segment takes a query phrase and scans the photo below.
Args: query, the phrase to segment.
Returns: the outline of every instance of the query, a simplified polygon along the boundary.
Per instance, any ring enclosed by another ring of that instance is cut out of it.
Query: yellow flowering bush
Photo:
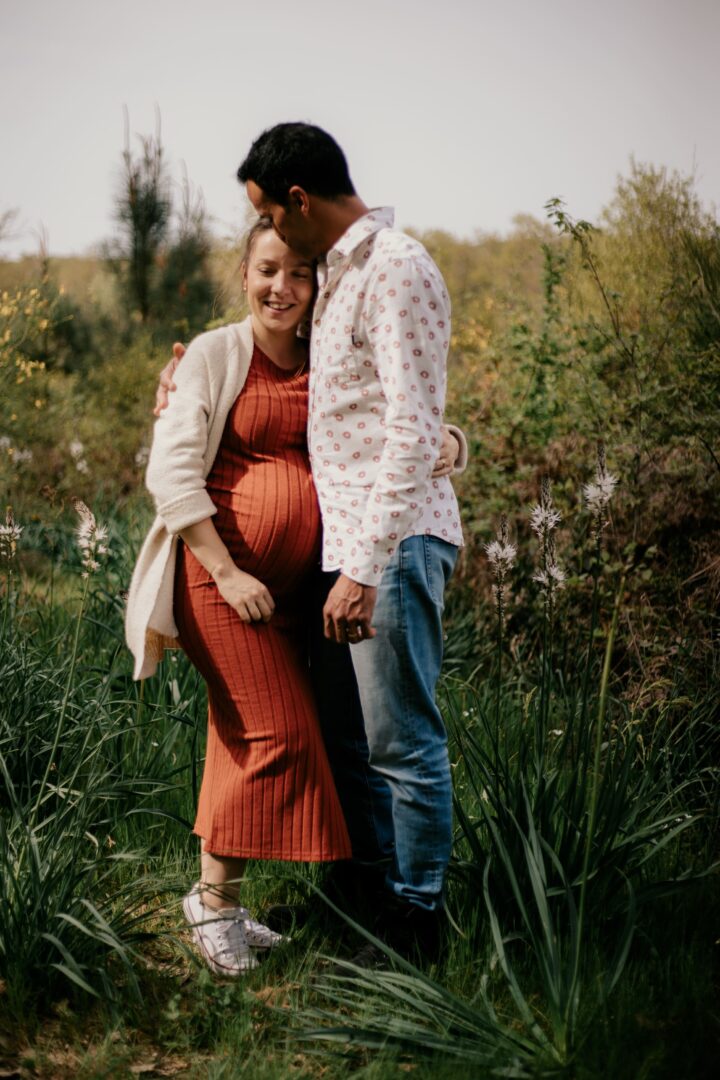
[[[0,296],[0,383],[6,403],[11,404],[9,396],[13,385],[20,386],[31,380],[36,373],[44,371],[45,366],[42,362],[30,359],[28,354],[39,338],[51,328],[51,301],[38,287],[16,289],[14,293],[4,290]]]

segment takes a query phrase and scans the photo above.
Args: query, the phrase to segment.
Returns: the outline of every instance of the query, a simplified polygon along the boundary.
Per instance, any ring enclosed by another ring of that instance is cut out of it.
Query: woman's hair
[[[240,264],[241,268],[246,267],[258,236],[264,232],[273,229],[272,218],[264,216],[257,219],[251,227],[245,237]]]

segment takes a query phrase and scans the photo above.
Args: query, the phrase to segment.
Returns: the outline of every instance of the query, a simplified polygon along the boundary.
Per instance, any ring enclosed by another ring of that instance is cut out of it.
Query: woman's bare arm
[[[222,597],[237,613],[243,622],[261,621],[268,622],[272,616],[275,606],[274,601],[267,587],[256,578],[237,567],[215,527],[211,517],[181,530],[179,535],[195,557],[214,580]]]

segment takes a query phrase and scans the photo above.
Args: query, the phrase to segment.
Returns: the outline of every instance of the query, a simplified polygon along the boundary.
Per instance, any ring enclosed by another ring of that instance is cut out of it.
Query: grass
[[[0,1061],[20,1075],[57,1078],[150,1075],[201,1077],[388,1077],[410,1071],[416,1077],[528,1076],[699,1077],[709,1075],[718,1046],[716,946],[719,907],[713,854],[717,833],[717,681],[689,689],[681,665],[661,707],[629,708],[612,673],[618,643],[609,642],[604,683],[598,656],[586,694],[584,672],[545,665],[539,690],[528,671],[506,662],[502,683],[477,672],[469,683],[461,677],[464,659],[474,654],[469,623],[459,619],[449,628],[451,667],[443,682],[441,700],[450,731],[458,827],[447,903],[454,925],[442,967],[423,973],[397,960],[390,971],[332,976],[322,962],[351,931],[312,889],[323,881],[319,868],[253,864],[247,883],[248,906],[310,898],[316,915],[287,948],[237,983],[218,983],[198,964],[183,926],[178,902],[196,870],[197,841],[190,833],[202,764],[205,699],[198,677],[179,654],[141,688],[132,682],[122,638],[122,583],[127,580],[134,521],[113,523],[110,562],[83,587],[67,535],[52,542],[63,558],[45,583],[6,578],[0,662],[0,769],[3,779],[0,801]],[[47,559],[38,528],[17,561]],[[568,655],[566,644],[556,641],[554,657]]]

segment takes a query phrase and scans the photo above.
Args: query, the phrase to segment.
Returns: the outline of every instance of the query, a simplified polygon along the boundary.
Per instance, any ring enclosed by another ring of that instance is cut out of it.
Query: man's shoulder
[[[432,280],[443,293],[447,293],[442,273],[426,248],[417,238],[392,227],[380,230],[377,234],[369,269],[371,274],[387,272],[389,268],[397,268],[406,267],[409,272],[407,276],[414,279],[419,276]]]
[[[432,288],[449,304],[449,299],[446,285],[440,270],[427,250],[421,242],[408,234],[394,228],[388,228],[378,231],[369,266],[371,280],[389,281],[393,285],[401,279],[408,279],[404,283],[409,285],[411,281],[423,280],[428,287]]]
[[[373,252],[375,256],[382,256],[392,259],[423,260],[427,261],[434,265],[432,258],[422,243],[414,237],[394,227],[385,227],[377,232]]]

